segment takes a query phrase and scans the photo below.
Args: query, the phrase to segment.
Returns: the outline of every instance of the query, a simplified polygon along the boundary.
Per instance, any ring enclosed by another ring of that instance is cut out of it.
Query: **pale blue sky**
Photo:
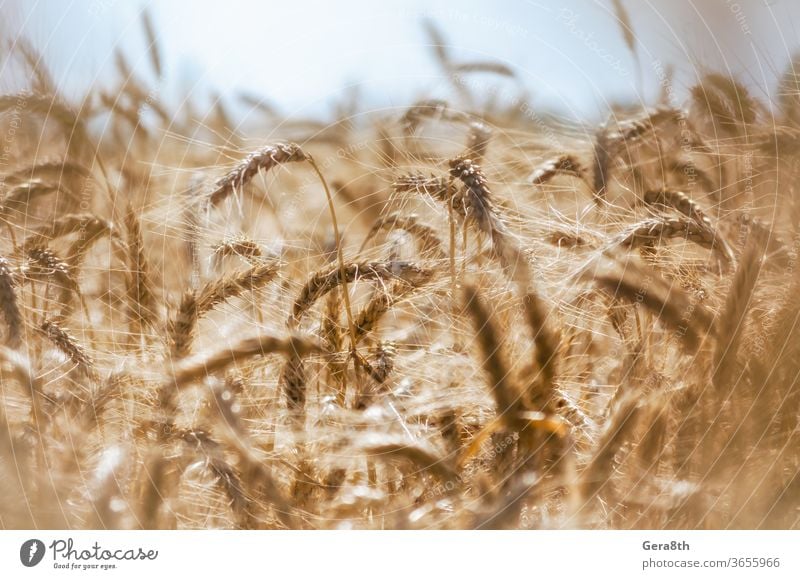
[[[448,96],[448,88],[432,57],[421,22],[425,17],[439,24],[457,60],[497,60],[513,68],[537,104],[576,116],[602,116],[610,99],[638,99],[637,66],[623,40],[609,0],[527,1],[523,0],[436,2],[421,0],[372,2],[365,0],[266,2],[223,1],[161,2],[109,0],[35,1],[5,0],[0,4],[7,37],[22,33],[44,49],[51,67],[67,92],[103,79],[114,71],[113,49],[122,45],[137,70],[150,74],[138,13],[147,6],[152,10],[168,71],[158,83],[159,96],[206,99],[212,86],[227,97],[240,89],[262,94],[288,115],[324,114],[349,86],[357,86],[369,108],[401,107],[417,97]],[[647,101],[659,91],[656,60],[678,64],[678,88],[690,84],[697,75],[696,61],[743,75],[762,93],[783,69],[799,39],[795,25],[800,19],[800,2],[785,0],[674,0],[670,1],[622,0],[630,12],[636,34]],[[7,85],[14,70],[5,68],[0,78]],[[515,89],[513,83],[504,84],[509,93]]]

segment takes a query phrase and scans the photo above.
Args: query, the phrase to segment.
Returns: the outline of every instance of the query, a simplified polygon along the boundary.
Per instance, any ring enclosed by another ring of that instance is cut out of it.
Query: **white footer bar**
[[[215,577],[219,579],[244,579],[254,573],[259,577],[410,579],[433,577],[558,577],[684,577],[767,578],[800,577],[800,531],[511,531],[461,532],[323,531],[261,532],[239,531],[0,531],[0,577],[107,577],[111,579],[154,577]]]

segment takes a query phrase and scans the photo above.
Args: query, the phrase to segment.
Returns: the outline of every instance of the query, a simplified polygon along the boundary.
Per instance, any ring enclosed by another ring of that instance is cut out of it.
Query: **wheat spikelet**
[[[560,230],[554,231],[545,238],[548,242],[556,246],[561,247],[575,248],[582,247],[592,247],[596,244],[594,241],[581,234],[574,231],[565,230]]]
[[[237,528],[246,529],[257,528],[255,522],[252,512],[252,501],[245,491],[240,477],[237,471],[221,457],[216,456],[209,459],[209,469],[217,478],[218,483],[229,499],[229,505],[236,518]]]
[[[95,386],[90,392],[89,401],[83,405],[79,415],[91,425],[102,423],[101,419],[104,413],[114,400],[118,400],[125,388],[134,386],[135,382],[132,376],[128,373],[124,371],[112,373],[100,383]]]
[[[29,358],[17,351],[5,346],[0,346],[0,376],[4,381],[9,373],[22,386],[24,391],[31,398],[31,411],[32,423],[39,428],[39,432],[42,432],[46,417],[42,410],[41,400],[43,396],[41,379],[35,374]]]
[[[437,118],[443,118],[451,113],[447,103],[442,100],[432,99],[421,101],[407,108],[407,109],[400,120],[400,124],[407,136],[415,133],[421,122],[426,119]]]
[[[229,505],[236,518],[238,528],[255,528],[256,521],[254,513],[256,506],[250,495],[245,491],[242,479],[238,471],[225,458],[223,445],[204,429],[195,428],[193,429],[182,429],[177,432],[177,436],[186,443],[189,448],[193,450],[203,458],[208,469],[215,477],[217,483],[222,491],[229,498]]]
[[[143,89],[139,88],[134,79],[128,79],[125,85],[125,92],[131,95],[133,102],[128,104],[115,95],[101,93],[100,98],[100,102],[107,108],[109,112],[126,120],[133,130],[148,134],[149,132],[142,123],[139,115],[140,107],[144,101],[143,96],[147,94]]]
[[[76,240],[70,245],[66,254],[68,255],[67,261],[71,270],[77,272],[80,268],[90,249],[107,234],[113,247],[121,247],[123,243],[113,224],[105,221],[101,221],[94,226],[93,223],[89,223],[87,229],[77,236]]]
[[[344,404],[346,393],[346,377],[347,359],[343,360],[340,354],[344,348],[344,335],[339,321],[341,313],[341,301],[338,288],[330,292],[326,299],[326,304],[320,328],[320,333],[324,346],[329,354],[325,361],[330,380],[335,391],[337,401],[340,405]]]
[[[23,58],[25,63],[32,74],[33,78],[32,87],[36,93],[42,93],[46,94],[55,92],[56,85],[48,69],[45,65],[44,59],[41,53],[23,36],[17,36],[14,41],[14,47]]]
[[[728,135],[735,136],[742,134],[744,127],[755,122],[757,115],[757,106],[745,88],[732,78],[715,73],[704,76],[702,83],[693,87],[690,92],[693,100],[700,111],[707,114],[712,122],[715,129]]]
[[[358,410],[364,410],[382,394],[386,393],[385,383],[394,368],[394,363],[397,353],[396,345],[391,342],[379,342],[376,346],[370,349],[370,358],[364,357],[357,353],[355,355],[355,364],[368,376],[372,379],[373,383],[361,388],[356,394],[353,407]]]
[[[647,112],[643,115],[639,117],[623,121],[619,123],[616,130],[611,134],[612,148],[616,150],[623,146],[643,137],[656,130],[664,123],[670,121],[674,121],[680,117],[681,113],[671,108],[665,107],[661,107]]]
[[[734,112],[730,109],[730,104],[716,88],[712,87],[706,87],[702,85],[696,85],[691,90],[691,95],[698,108],[709,116],[713,120],[715,128],[721,132],[729,134],[738,132],[737,121]]]
[[[696,243],[709,249],[713,249],[715,241],[714,235],[693,220],[678,218],[654,218],[637,223],[621,236],[618,245],[629,248],[636,248],[663,240],[677,238],[682,238]]]
[[[612,0],[612,5],[621,31],[627,47],[637,61],[638,64],[638,52],[636,48],[636,39],[634,33],[634,29],[628,12],[625,8],[621,0]]]
[[[800,122],[800,56],[795,52],[792,57],[780,79],[778,90],[778,101],[782,111],[787,120],[796,125]]]
[[[119,114],[128,121],[132,128],[139,130],[147,134],[147,130],[141,121],[141,112],[146,109],[154,112],[163,123],[171,123],[170,116],[159,100],[152,98],[152,93],[134,73],[124,54],[121,50],[116,50],[115,55],[115,62],[119,75],[122,79],[121,94],[109,95],[101,93],[101,101],[111,113]],[[127,96],[127,101],[122,99],[122,95]]]
[[[475,220],[480,230],[491,237],[496,235],[492,232],[501,227],[497,222],[497,216],[491,193],[488,186],[488,181],[480,166],[467,157],[457,157],[449,160],[450,175],[462,181],[465,187],[466,193],[464,201],[464,211],[468,213],[469,217]]]
[[[280,144],[266,147],[249,155],[242,163],[216,182],[213,190],[209,195],[209,203],[214,207],[236,191],[242,188],[261,170],[268,171],[277,166],[283,164],[308,160],[308,156],[302,151],[298,145],[292,143],[288,144]]]
[[[504,268],[511,279],[526,287],[532,279],[529,263],[517,239],[513,237],[499,213],[492,199],[487,180],[481,168],[470,160],[462,157],[457,157],[449,161],[451,176],[464,182],[464,190],[461,195],[453,198],[452,208],[467,219],[475,223],[478,229],[490,239],[494,256]]]
[[[397,349],[394,343],[381,341],[374,347],[370,349],[371,356],[369,360],[363,359],[361,360],[367,364],[368,373],[379,385],[384,383],[394,368],[394,360],[397,355]]]
[[[240,502],[237,498],[233,506],[241,525],[250,528],[257,528],[256,512],[264,500],[272,504],[280,521],[288,528],[296,528],[297,524],[284,497],[276,486],[265,460],[257,456],[249,436],[235,408],[235,395],[225,396],[231,393],[226,381],[226,389],[215,388],[211,391],[223,422],[227,428],[224,431],[223,440],[239,458],[239,479],[229,479],[241,481],[239,485],[226,490],[233,502],[232,491],[246,500]],[[226,472],[224,466],[219,473]],[[220,481],[221,485],[229,481]]]
[[[683,192],[665,189],[647,191],[642,199],[647,204],[673,208],[690,219],[707,232],[706,239],[703,243],[710,243],[718,252],[723,260],[729,264],[733,262],[735,258],[732,250],[723,236],[718,233],[711,220],[699,206]]]
[[[36,93],[28,91],[24,91],[17,93],[0,95],[0,112],[11,110],[23,103],[26,110],[31,113],[41,114],[47,118],[53,118],[62,124],[68,130],[66,134],[70,134],[75,125],[78,123],[77,115],[72,111],[66,105],[53,95]]]
[[[457,73],[489,73],[512,78],[516,76],[514,70],[503,63],[491,61],[473,61],[453,65],[453,71]]]

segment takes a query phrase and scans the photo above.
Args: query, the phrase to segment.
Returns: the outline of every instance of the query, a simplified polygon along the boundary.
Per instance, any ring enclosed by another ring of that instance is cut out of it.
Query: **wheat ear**
[[[538,186],[546,184],[555,177],[559,175],[571,176],[581,179],[585,179],[585,172],[583,168],[576,158],[572,155],[561,155],[561,156],[548,160],[536,168],[530,177],[530,181],[533,185]]]
[[[413,263],[399,261],[395,262],[374,262],[349,264],[344,269],[344,277],[339,267],[318,272],[312,276],[303,288],[294,303],[292,315],[288,322],[290,326],[296,326],[304,315],[318,300],[336,287],[359,280],[381,280],[385,281],[395,279],[413,283],[417,283],[429,277],[431,272]],[[357,333],[353,331],[349,334],[355,339]]]
[[[50,320],[45,320],[38,329],[54,346],[71,360],[76,366],[80,372],[93,381],[97,381],[99,378],[94,362],[74,337],[55,322]]]
[[[229,196],[246,185],[260,170],[268,171],[280,165],[295,162],[305,161],[310,158],[294,143],[285,144],[282,143],[265,147],[258,151],[252,153],[243,161],[227,174],[216,182],[214,188],[207,198],[212,206],[218,205]]]
[[[173,356],[183,357],[190,352],[197,321],[217,306],[248,291],[254,291],[262,287],[274,279],[280,268],[279,264],[274,263],[258,264],[247,270],[208,283],[197,293],[191,291],[184,294],[175,317],[170,326],[170,332]]]
[[[7,329],[5,340],[9,347],[14,348],[19,347],[22,331],[22,318],[17,300],[16,287],[16,283],[11,266],[7,259],[0,257],[0,310],[3,314]]]

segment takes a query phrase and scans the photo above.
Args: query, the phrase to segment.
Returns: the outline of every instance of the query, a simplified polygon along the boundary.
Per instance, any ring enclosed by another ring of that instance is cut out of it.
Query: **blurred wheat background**
[[[452,3],[136,4],[97,1],[3,3],[0,97],[0,528],[514,528],[797,528],[800,523],[798,271],[800,104],[794,25],[799,8],[789,2],[682,2]]]

